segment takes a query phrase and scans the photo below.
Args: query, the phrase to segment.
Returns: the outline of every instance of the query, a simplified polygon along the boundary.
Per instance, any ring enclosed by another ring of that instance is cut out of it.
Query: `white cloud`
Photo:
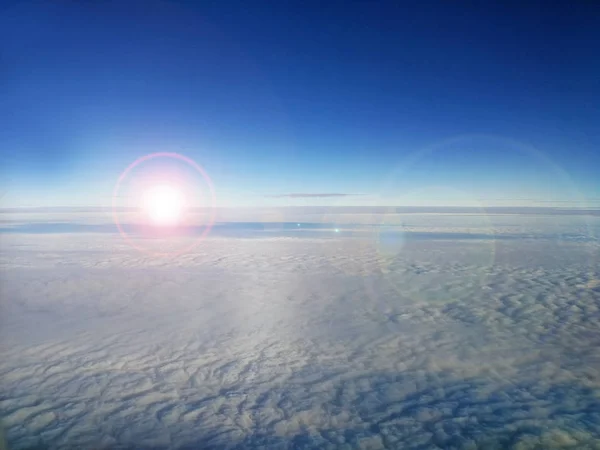
[[[111,234],[2,235],[0,298],[3,302],[0,329],[0,411],[10,444],[19,449],[43,444],[55,448],[207,448],[598,448],[600,444],[600,305],[598,248],[594,242],[530,239],[497,240],[411,240],[386,251],[386,243],[372,237],[301,238],[279,237],[261,239],[210,237],[192,252],[177,258],[153,258],[131,249]],[[534,225],[546,233],[552,227],[538,220],[512,218],[516,233]],[[445,222],[436,216],[428,225],[443,232]],[[477,227],[477,220],[461,226]]]

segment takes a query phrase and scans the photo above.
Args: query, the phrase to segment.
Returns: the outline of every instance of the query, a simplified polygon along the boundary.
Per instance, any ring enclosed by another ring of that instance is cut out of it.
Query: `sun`
[[[142,200],[142,205],[143,209],[153,224],[161,226],[171,226],[176,225],[180,222],[184,208],[184,197],[181,191],[175,187],[170,185],[157,185],[145,191]]]

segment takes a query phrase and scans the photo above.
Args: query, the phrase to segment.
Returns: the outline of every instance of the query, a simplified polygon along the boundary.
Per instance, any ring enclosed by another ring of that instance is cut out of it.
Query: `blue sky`
[[[2,59],[0,95],[1,206],[93,206],[109,204],[117,177],[133,160],[151,152],[179,152],[197,161],[212,178],[219,206],[405,204],[410,205],[545,204],[600,205],[600,110],[596,102],[600,97],[600,7],[589,1],[552,6],[545,2],[527,2],[527,6],[433,2],[307,2],[98,2],[12,2],[0,14],[0,52]],[[364,195],[316,196],[329,193]]]

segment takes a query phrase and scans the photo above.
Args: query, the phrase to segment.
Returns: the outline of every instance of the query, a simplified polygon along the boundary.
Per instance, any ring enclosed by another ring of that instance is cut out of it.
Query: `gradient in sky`
[[[0,122],[2,206],[108,206],[118,176],[133,160],[152,152],[179,152],[197,161],[212,178],[219,206],[305,205],[410,205],[519,204],[600,205],[600,128],[600,5],[596,2],[527,2],[523,5],[486,2],[284,2],[101,1],[55,2],[42,1],[5,3],[0,13]]]

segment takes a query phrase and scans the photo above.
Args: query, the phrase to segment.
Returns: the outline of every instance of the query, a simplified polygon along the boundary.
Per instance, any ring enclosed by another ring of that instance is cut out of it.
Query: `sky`
[[[211,179],[217,206],[390,205],[525,205],[600,206],[600,108],[600,7],[594,2],[529,2],[525,5],[476,2],[254,2],[129,1],[35,2],[5,3],[0,13],[0,157],[0,207],[109,206],[120,176],[135,159],[158,152],[176,152],[196,162]]]

